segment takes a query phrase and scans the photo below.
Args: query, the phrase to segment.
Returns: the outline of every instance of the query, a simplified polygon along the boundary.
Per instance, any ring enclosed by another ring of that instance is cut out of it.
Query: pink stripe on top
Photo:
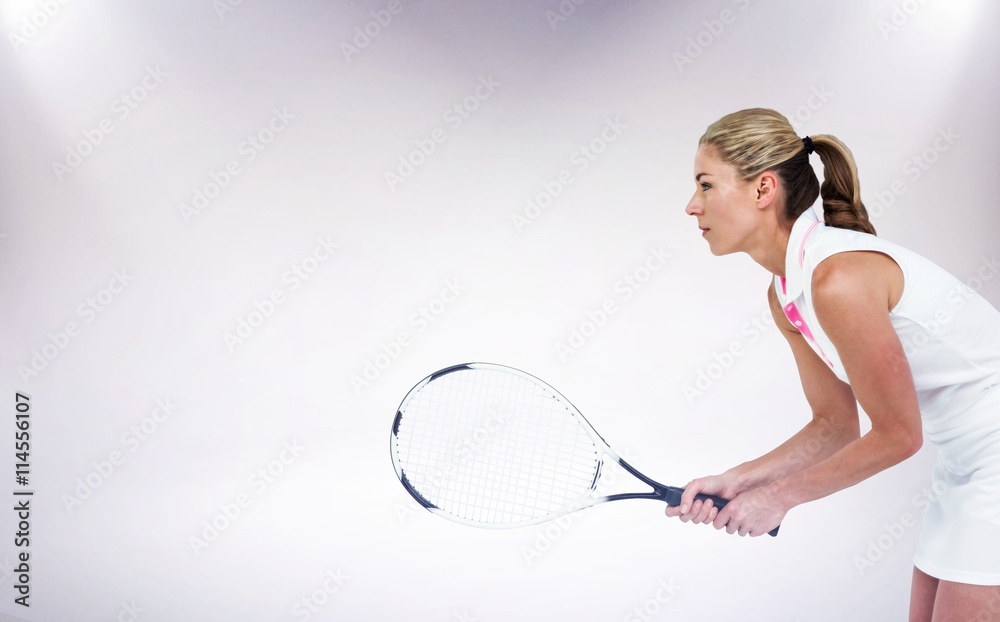
[[[800,247],[798,255],[798,262],[800,267],[804,266],[803,265],[804,253],[804,246],[806,240],[812,232],[821,222],[817,221],[812,224],[803,237]]]
[[[796,306],[792,303],[788,303],[783,309],[786,316],[789,320],[801,333],[804,337],[815,344],[817,349],[823,360],[827,363],[829,367],[833,368],[833,364],[816,341],[809,327],[805,322]]]
[[[833,368],[833,364],[816,341],[809,327],[808,327],[794,303],[789,302],[783,309],[786,316],[789,320],[801,333],[805,338],[814,343],[819,354],[829,367]],[[804,265],[804,248],[806,240],[813,231],[821,223],[817,221],[811,225],[804,235],[800,244],[798,255],[798,261],[800,268]],[[788,293],[785,286],[786,282],[785,277],[780,277],[783,293]]]

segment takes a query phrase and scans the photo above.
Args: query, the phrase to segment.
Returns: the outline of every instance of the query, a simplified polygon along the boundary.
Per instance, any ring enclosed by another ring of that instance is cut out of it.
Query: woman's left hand
[[[717,529],[725,528],[729,534],[737,533],[741,536],[758,536],[766,534],[780,525],[789,508],[778,493],[774,484],[749,490],[738,495],[727,503],[725,507],[719,511],[712,524]]]

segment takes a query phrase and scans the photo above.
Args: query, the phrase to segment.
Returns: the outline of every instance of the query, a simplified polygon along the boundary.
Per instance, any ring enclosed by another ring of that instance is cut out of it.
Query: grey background
[[[578,406],[607,440],[652,478],[678,485],[762,454],[802,426],[810,416],[786,344],[766,320],[768,274],[745,256],[713,257],[684,208],[692,192],[696,139],[718,116],[750,106],[773,107],[790,117],[800,134],[834,133],[855,152],[865,199],[880,235],[928,256],[1000,306],[1000,279],[986,268],[996,254],[1000,220],[992,189],[997,163],[997,4],[983,1],[918,2],[401,2],[393,15],[387,2],[55,2],[5,1],[0,16],[9,44],[0,55],[0,260],[3,438],[13,437],[15,390],[32,396],[32,608],[14,606],[14,512],[0,510],[0,610],[18,619],[78,620],[146,620],[551,620],[659,619],[830,621],[900,619],[905,613],[918,526],[900,526],[924,506],[933,448],[848,490],[790,511],[779,538],[742,539],[664,519],[661,506],[639,501],[607,505],[543,527],[497,532],[464,528],[417,509],[394,477],[387,451],[389,424],[400,399],[417,380],[442,366],[476,360],[510,364],[548,380]],[[570,357],[556,350],[609,297],[618,308]],[[512,219],[563,172],[573,181],[519,230]],[[182,208],[233,160],[241,169],[196,216]],[[643,266],[653,247],[670,256],[627,300],[617,283]],[[386,180],[437,128],[444,139],[401,184]],[[276,108],[294,116],[253,156],[242,143],[268,127]],[[99,143],[71,170],[57,170],[106,119]],[[213,520],[226,526],[206,548],[191,544]],[[684,389],[710,370],[716,377],[702,394],[689,398]],[[284,296],[266,319],[252,313],[276,289]],[[225,341],[250,319],[262,321],[241,344]],[[711,368],[736,341],[744,349],[726,369]],[[593,143],[601,152],[582,171],[577,150]],[[610,143],[599,140],[610,118],[625,127]],[[285,273],[295,266],[314,269],[296,288]],[[306,597],[326,601],[306,618],[296,606]],[[377,362],[383,367],[363,386],[351,381]],[[224,513],[241,499],[249,502],[228,525]],[[456,105],[467,109],[460,125],[445,114]],[[121,96],[142,97],[125,117]],[[117,272],[132,280],[106,290]],[[340,246],[314,254],[324,238]],[[13,450],[5,468],[13,492]],[[461,293],[440,299],[450,281]]]

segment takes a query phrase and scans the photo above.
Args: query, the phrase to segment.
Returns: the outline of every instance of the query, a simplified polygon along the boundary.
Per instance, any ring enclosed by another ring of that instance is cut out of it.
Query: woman
[[[778,526],[790,508],[847,488],[910,457],[921,447],[924,434],[937,446],[939,456],[932,475],[936,497],[926,510],[914,563],[910,605],[910,621],[1000,620],[1000,313],[973,290],[922,256],[877,237],[860,198],[856,167],[850,150],[832,135],[799,138],[785,117],[769,109],[748,109],[728,115],[712,124],[701,138],[695,159],[696,191],[685,211],[696,218],[713,255],[745,252],[774,276],[766,292],[774,319],[791,348],[813,419],[800,431],[770,453],[717,475],[689,482],[680,507],[667,507],[666,514],[742,535],[759,536]],[[693,498],[699,492],[732,499],[722,510]],[[824,165],[822,189],[808,158],[815,149]],[[872,431],[860,436],[857,403],[871,418]],[[822,198],[822,218],[811,207],[819,194]]]

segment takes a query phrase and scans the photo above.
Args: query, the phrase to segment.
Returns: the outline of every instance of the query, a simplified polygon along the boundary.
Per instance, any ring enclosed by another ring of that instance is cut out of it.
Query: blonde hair
[[[812,144],[823,165],[824,181],[821,187],[802,140],[785,117],[773,109],[751,108],[728,114],[710,125],[699,140],[699,144],[713,147],[722,161],[735,167],[743,180],[749,181],[766,171],[774,171],[780,179],[786,195],[785,218],[792,223],[821,196],[825,223],[830,226],[868,233],[876,235],[860,196],[860,183],[853,155],[846,145],[830,134],[811,135]]]

